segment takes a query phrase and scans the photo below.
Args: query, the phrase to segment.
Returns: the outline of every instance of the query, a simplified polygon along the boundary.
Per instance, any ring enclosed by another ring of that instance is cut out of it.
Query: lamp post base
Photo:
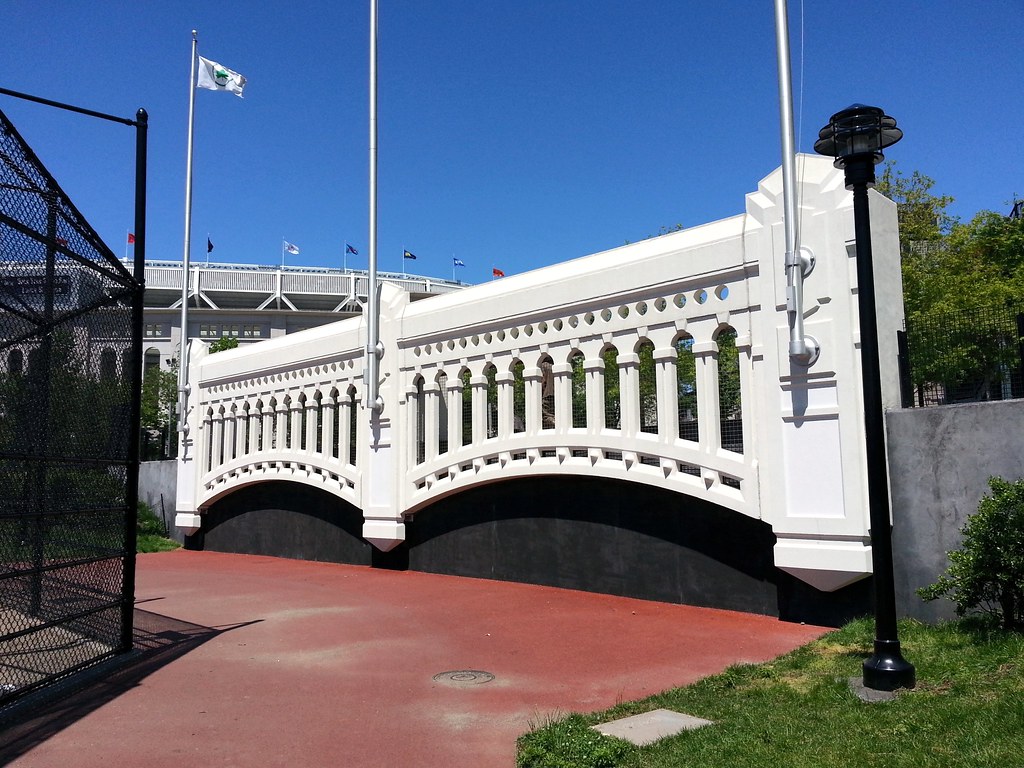
[[[902,688],[914,688],[916,681],[915,666],[903,658],[899,640],[875,640],[874,642],[874,654],[863,662],[863,683],[866,688],[882,691],[892,691]]]

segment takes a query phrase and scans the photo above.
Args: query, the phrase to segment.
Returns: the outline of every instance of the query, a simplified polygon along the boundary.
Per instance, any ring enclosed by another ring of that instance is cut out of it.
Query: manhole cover
[[[485,671],[475,670],[459,670],[444,672],[434,675],[432,679],[436,682],[454,685],[474,685],[486,683],[492,681],[495,676],[491,673]]]

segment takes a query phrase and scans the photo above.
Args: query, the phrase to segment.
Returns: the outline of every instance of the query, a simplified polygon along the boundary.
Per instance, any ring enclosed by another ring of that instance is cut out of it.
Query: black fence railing
[[[900,333],[900,367],[903,407],[921,407],[969,402],[1024,398],[1024,303],[997,307],[969,308],[941,316],[931,322],[907,323],[906,331]]]
[[[133,595],[135,507],[138,439],[132,434],[138,397],[133,372],[140,329],[142,287],[96,234],[0,111],[0,718],[24,695],[129,648]]]

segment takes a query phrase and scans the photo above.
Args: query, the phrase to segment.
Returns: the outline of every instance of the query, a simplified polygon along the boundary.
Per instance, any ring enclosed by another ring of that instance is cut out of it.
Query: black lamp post
[[[863,682],[866,688],[887,691],[915,687],[915,667],[902,657],[897,630],[891,529],[881,387],[869,209],[867,189],[875,184],[874,166],[884,158],[881,150],[898,142],[903,135],[895,120],[876,107],[855,104],[831,116],[829,124],[820,130],[815,152],[835,158],[835,167],[845,170],[845,187],[853,191],[861,349],[862,384],[864,397],[866,456],[875,603],[875,631],[874,654],[863,663]]]

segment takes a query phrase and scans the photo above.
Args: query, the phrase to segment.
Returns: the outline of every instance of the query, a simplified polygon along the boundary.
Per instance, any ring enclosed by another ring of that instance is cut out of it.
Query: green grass
[[[777,660],[765,664],[736,666],[685,688],[674,689],[640,701],[621,704],[602,713],[575,715],[542,726],[519,738],[519,768],[664,768],[689,765],[770,768],[892,768],[1024,766],[1024,635],[998,630],[973,620],[930,626],[910,621],[899,624],[904,654],[916,667],[918,683],[914,690],[899,692],[893,701],[868,704],[855,697],[848,686],[849,677],[860,678],[862,661],[872,652],[873,623],[860,619]],[[715,725],[677,735],[642,748],[597,734],[588,726],[662,707],[711,720]]]
[[[136,553],[151,553],[168,551],[180,548],[182,546],[177,542],[168,538],[154,534],[137,534]]]
[[[180,544],[166,536],[168,532],[163,522],[149,505],[141,500],[138,505],[136,553],[149,553],[169,551],[180,548]]]

